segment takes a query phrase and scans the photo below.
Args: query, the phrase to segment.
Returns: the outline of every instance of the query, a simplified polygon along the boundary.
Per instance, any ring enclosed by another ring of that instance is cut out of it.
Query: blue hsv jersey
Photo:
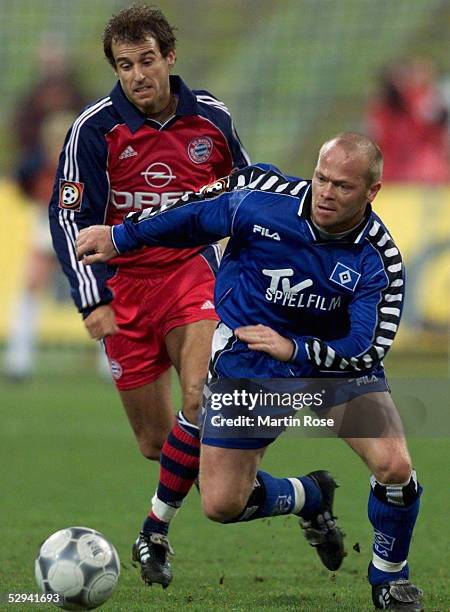
[[[190,196],[159,213],[131,215],[123,225],[113,228],[112,235],[116,248],[121,252],[144,245],[165,245],[183,247],[206,243],[227,236],[231,236],[216,279],[215,306],[221,320],[231,329],[244,325],[265,324],[295,342],[295,350],[292,359],[296,376],[322,376],[334,373],[380,372],[382,361],[393,341],[400,321],[404,295],[404,269],[399,251],[385,226],[368,203],[363,222],[342,240],[322,240],[310,220],[311,196],[311,181],[286,176],[270,166],[256,165],[235,173],[229,177],[210,186],[201,194]]]

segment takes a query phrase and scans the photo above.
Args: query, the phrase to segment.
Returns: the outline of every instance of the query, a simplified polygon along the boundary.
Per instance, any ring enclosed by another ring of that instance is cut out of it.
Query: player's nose
[[[139,83],[143,81],[145,78],[145,76],[139,66],[135,66],[133,70],[133,77],[135,81]]]
[[[321,188],[321,196],[326,199],[335,197],[334,196],[334,188],[331,182],[326,182]]]

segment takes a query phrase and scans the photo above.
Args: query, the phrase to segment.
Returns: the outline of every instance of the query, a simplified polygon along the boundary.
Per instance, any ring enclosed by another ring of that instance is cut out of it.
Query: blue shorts
[[[227,448],[251,449],[264,448],[271,443],[292,423],[291,419],[299,416],[301,409],[306,408],[317,417],[323,417],[332,407],[345,404],[358,397],[371,393],[390,391],[382,366],[366,373],[351,377],[346,373],[320,372],[309,366],[300,370],[291,364],[274,359],[264,353],[252,351],[243,343],[239,342],[228,327],[220,323],[214,335],[208,382],[205,387],[200,423],[202,444]]]

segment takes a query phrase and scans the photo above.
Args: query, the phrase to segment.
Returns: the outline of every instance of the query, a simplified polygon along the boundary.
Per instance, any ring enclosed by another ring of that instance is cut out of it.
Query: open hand
[[[249,326],[243,326],[234,330],[235,336],[241,341],[247,343],[249,348],[252,350],[264,352],[281,361],[289,361],[292,356],[294,349],[294,343],[288,338],[282,336],[270,327],[261,324]]]

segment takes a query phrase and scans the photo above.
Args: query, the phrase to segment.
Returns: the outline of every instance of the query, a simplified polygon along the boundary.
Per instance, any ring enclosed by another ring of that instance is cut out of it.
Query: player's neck
[[[340,240],[344,238],[351,233],[363,223],[364,219],[359,221],[358,223],[351,228],[342,232],[336,233],[332,233],[328,232],[324,229],[317,225],[311,218],[311,221],[316,229],[321,239],[326,240]]]
[[[150,119],[159,123],[163,123],[173,116],[175,112],[177,104],[177,99],[174,94],[171,93],[168,101],[166,105],[161,109],[154,113],[146,113],[146,118]]]

